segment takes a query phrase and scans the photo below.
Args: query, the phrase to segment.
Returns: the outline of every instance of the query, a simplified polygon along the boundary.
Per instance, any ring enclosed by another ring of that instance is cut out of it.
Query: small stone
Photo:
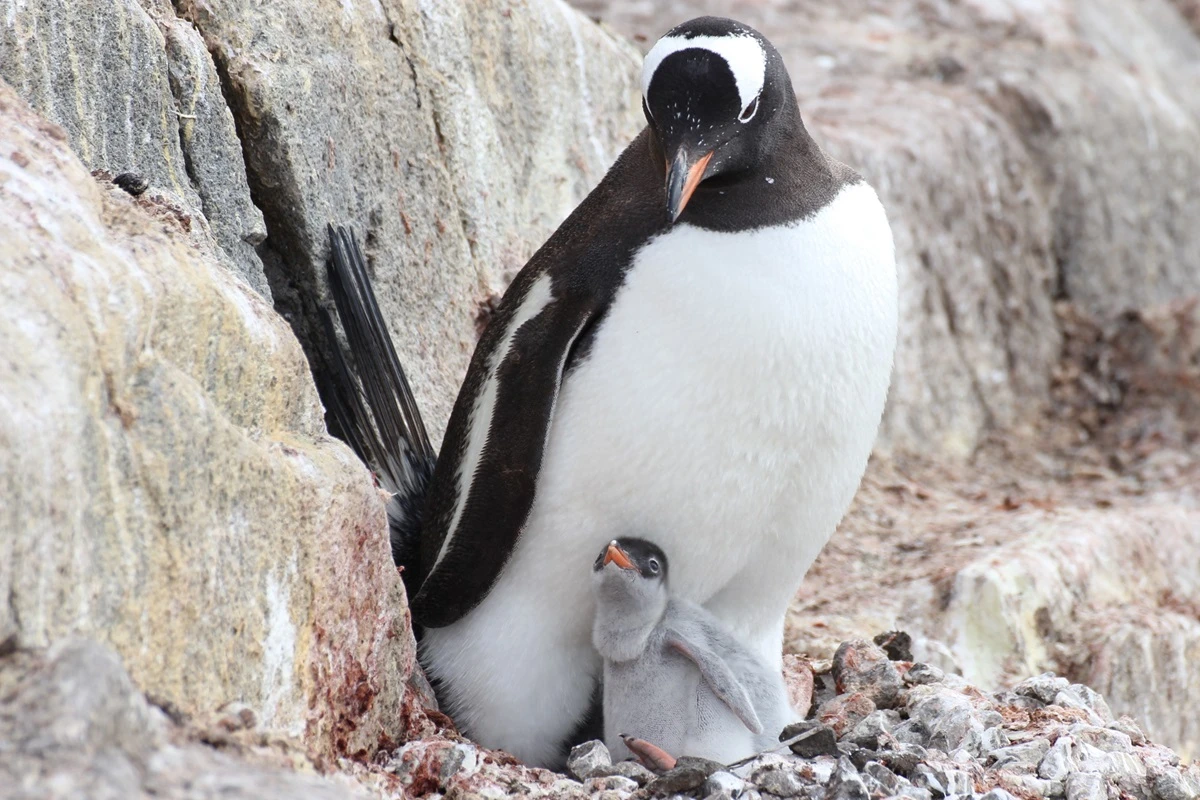
[[[924,723],[915,719],[908,719],[895,726],[891,732],[892,738],[899,742],[923,747],[929,743],[930,734]]]
[[[826,799],[831,800],[869,800],[870,796],[863,779],[859,775],[858,771],[850,760],[844,757],[839,759],[837,767],[827,788]]]
[[[949,753],[962,747],[978,752],[984,726],[974,718],[974,711],[970,701],[964,696],[951,690],[930,689],[913,690],[914,696],[909,699],[909,718],[919,721],[929,734],[926,746]]]
[[[960,764],[970,764],[975,762],[976,758],[971,752],[966,749],[961,748],[950,754],[950,760],[955,763]]]
[[[1079,770],[1080,766],[1076,751],[1076,745],[1072,737],[1063,735],[1058,738],[1039,764],[1037,772],[1039,777],[1048,780],[1064,780],[1071,773]]]
[[[875,703],[867,695],[860,693],[839,695],[823,705],[818,711],[818,719],[832,728],[835,734],[839,737],[852,728],[860,721],[876,709]]]
[[[582,782],[596,775],[599,768],[612,765],[611,755],[605,744],[598,740],[592,740],[576,746],[571,750],[567,760],[567,771],[573,777]]]
[[[855,725],[845,738],[849,741],[861,747],[873,750],[878,748],[882,737],[890,733],[894,726],[899,723],[899,714],[891,710],[876,710],[865,717]]]
[[[788,738],[800,737],[791,743],[790,748],[793,753],[802,758],[809,759],[824,755],[831,756],[839,755],[836,738],[833,729],[826,725],[821,723],[811,724],[807,730],[794,731]],[[786,734],[796,726],[790,726],[784,730]]]
[[[817,783],[823,786],[831,780],[840,757],[820,756],[808,762],[808,765],[812,771],[812,779]]]
[[[743,792],[746,786],[745,781],[729,772],[722,770],[714,773],[708,777],[703,785],[703,792],[706,797],[716,794],[726,795],[730,797],[737,797]]]
[[[998,712],[990,709],[976,709],[975,716],[976,720],[980,722],[983,727],[989,729],[995,729],[1004,724],[1005,720],[1004,716]]]
[[[136,172],[122,172],[113,178],[113,183],[124,191],[133,196],[139,196],[145,192],[149,187],[149,181],[142,175]]]
[[[877,762],[870,762],[862,769],[862,776],[869,789],[874,789],[870,784],[874,783],[885,796],[894,794],[901,785],[910,783],[905,779],[900,777],[881,763]],[[877,794],[873,790],[872,795]]]
[[[889,708],[895,705],[902,685],[899,671],[881,647],[863,640],[851,640],[841,644],[835,653],[833,661],[833,673],[839,694],[849,694],[860,693],[869,698],[876,707]]]
[[[891,661],[913,662],[912,645],[912,637],[904,631],[890,631],[873,637],[873,643],[882,648]]]
[[[1108,753],[1133,753],[1133,743],[1131,738],[1127,733],[1111,729],[1087,725],[1083,723],[1076,723],[1070,727],[1069,732],[1075,740],[1089,745],[1101,751]]]
[[[761,791],[781,797],[790,797],[796,795],[801,789],[803,785],[800,779],[793,771],[776,767],[765,770],[755,776],[754,782]]]
[[[654,773],[639,762],[632,760],[626,760],[615,764],[601,765],[596,768],[590,777],[608,777],[613,776],[626,778],[632,780],[639,786],[645,786],[656,777]]]
[[[1033,775],[1015,774],[1009,773],[1006,780],[1019,788],[1021,794],[1031,794],[1041,797],[1061,797],[1064,792],[1064,782],[1047,780]]]
[[[924,747],[914,744],[900,742],[887,751],[880,754],[880,758],[886,766],[899,775],[911,778],[918,764],[928,758],[928,753]]]
[[[989,758],[993,758],[995,753],[1000,750],[1009,746],[1011,741],[1006,731],[998,726],[986,728],[983,732],[980,745],[981,753]]]
[[[1051,673],[1045,673],[1026,679],[1013,687],[1013,693],[1035,698],[1046,705],[1052,704],[1057,694],[1064,689],[1069,688],[1070,684],[1065,678],[1061,678]]]
[[[1101,725],[1105,724],[1098,714],[1088,706],[1078,692],[1071,687],[1067,687],[1057,693],[1054,699],[1053,705],[1082,711],[1086,713],[1091,723],[1095,725]]]
[[[1094,772],[1075,772],[1068,776],[1065,782],[1066,800],[1107,800],[1108,794],[1107,782],[1101,774]]]
[[[922,763],[917,765],[912,777],[912,781],[915,786],[928,789],[934,794],[943,796],[972,793],[974,784],[968,773],[939,764]]]
[[[1075,684],[1070,687],[1083,701],[1089,708],[1097,714],[1106,725],[1114,721],[1114,716],[1109,706],[1101,694],[1090,687],[1083,684]]]
[[[723,765],[704,759],[684,756],[680,758],[674,768],[649,782],[646,788],[651,795],[662,795],[692,791],[702,786],[711,774],[724,769]]]
[[[932,665],[923,663],[914,663],[905,674],[903,678],[905,683],[909,685],[926,685],[943,682],[945,675],[944,671]]]
[[[841,755],[848,759],[858,769],[863,769],[866,764],[875,759],[878,755],[874,751],[863,748],[848,742],[840,742],[838,746]]]
[[[1132,718],[1123,715],[1108,725],[1111,729],[1122,732],[1129,736],[1133,744],[1138,745],[1142,745],[1146,744],[1147,740],[1144,733]]]
[[[451,778],[457,775],[468,776],[477,771],[481,760],[479,751],[474,745],[457,743],[443,751],[442,759],[439,774],[443,785],[449,782]]]
[[[931,792],[928,789],[910,784],[909,785],[900,787],[895,794],[898,797],[905,797],[911,800],[933,800]]]
[[[1001,788],[997,787],[992,789],[981,796],[980,796],[979,800],[1017,800],[1012,794]]]
[[[631,793],[639,790],[639,785],[634,781],[628,778],[617,775],[613,775],[605,777],[594,777],[589,779],[585,782],[588,787],[594,791],[613,791],[627,793]]]
[[[997,769],[1006,768],[1015,765],[1027,765],[1036,767],[1046,755],[1051,747],[1048,739],[1038,738],[1030,741],[1014,744],[995,750],[988,754],[994,761],[993,767]]]
[[[1197,791],[1190,787],[1178,770],[1168,770],[1157,776],[1153,782],[1153,790],[1158,800],[1197,800]]]
[[[1146,768],[1144,763],[1134,755],[1129,753],[1109,753],[1105,754],[1095,750],[1081,764],[1081,769],[1105,772],[1117,781],[1119,787],[1133,793],[1135,788],[1139,787],[1146,776]],[[1093,764],[1097,765],[1107,764],[1107,770],[1094,769]]]

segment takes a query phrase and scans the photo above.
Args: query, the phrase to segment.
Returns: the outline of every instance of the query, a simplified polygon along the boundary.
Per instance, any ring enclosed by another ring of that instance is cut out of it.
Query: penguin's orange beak
[[[713,156],[714,150],[694,156],[688,153],[686,149],[681,147],[668,165],[666,181],[667,203],[667,210],[672,222],[679,218],[696,188],[703,178],[706,169]]]
[[[630,570],[637,570],[635,565],[624,551],[613,541],[608,547],[604,557],[604,565],[611,563],[615,563],[619,568]]]

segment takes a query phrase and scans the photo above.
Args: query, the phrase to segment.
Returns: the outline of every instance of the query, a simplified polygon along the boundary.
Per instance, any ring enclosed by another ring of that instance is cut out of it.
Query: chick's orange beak
[[[625,552],[613,541],[608,547],[604,557],[604,565],[611,563],[615,563],[619,568],[630,570],[636,570],[637,568]]]

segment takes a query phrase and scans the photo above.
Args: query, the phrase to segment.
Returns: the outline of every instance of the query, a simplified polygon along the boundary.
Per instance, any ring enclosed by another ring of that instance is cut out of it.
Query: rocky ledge
[[[238,703],[214,713],[193,715],[138,691],[115,652],[88,640],[65,640],[48,649],[25,650],[0,642],[0,798],[136,797],[237,798],[491,798],[510,797],[624,800],[641,798],[860,800],[889,797],[927,800],[986,796],[987,800],[1195,800],[1200,794],[1200,763],[1185,766],[1171,749],[1149,742],[1130,717],[1115,718],[1104,699],[1090,688],[1047,673],[991,695],[931,666],[910,661],[904,634],[877,637],[877,642],[843,642],[832,661],[808,662],[789,655],[785,665],[797,707],[808,710],[807,719],[788,728],[778,748],[730,766],[682,757],[673,770],[658,774],[632,762],[613,763],[603,744],[591,741],[573,750],[566,775],[522,766],[505,753],[486,750],[455,734],[447,718],[431,710],[410,722],[410,742],[381,750],[370,760],[324,759],[297,740],[260,724],[261,715]]]
[[[730,766],[683,757],[672,771],[660,775],[630,762],[613,764],[603,743],[591,741],[574,749],[569,762],[570,777],[520,767],[503,757],[454,738],[424,739],[401,746],[380,768],[397,777],[406,796],[458,798],[524,796],[618,800],[648,797],[837,800],[900,797],[922,800],[962,797],[1008,800],[1040,797],[1087,800],[1193,800],[1200,795],[1200,764],[1184,765],[1172,750],[1149,742],[1130,717],[1115,717],[1100,694],[1049,673],[1031,678],[1004,692],[988,693],[934,667],[908,660],[904,634],[877,637],[884,646],[858,640],[843,643],[831,662],[790,661],[788,667],[795,684],[811,686],[808,719],[788,728],[778,749]]]

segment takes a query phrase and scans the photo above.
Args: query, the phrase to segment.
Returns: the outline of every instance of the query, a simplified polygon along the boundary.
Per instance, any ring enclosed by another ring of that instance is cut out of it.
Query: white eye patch
[[[740,100],[740,108],[745,109],[761,92],[765,78],[766,56],[758,40],[749,34],[744,35],[680,37],[662,37],[645,56],[642,73],[642,93],[646,96],[655,73],[662,61],[675,52],[695,48],[705,49],[721,57],[728,65],[734,77]]]

